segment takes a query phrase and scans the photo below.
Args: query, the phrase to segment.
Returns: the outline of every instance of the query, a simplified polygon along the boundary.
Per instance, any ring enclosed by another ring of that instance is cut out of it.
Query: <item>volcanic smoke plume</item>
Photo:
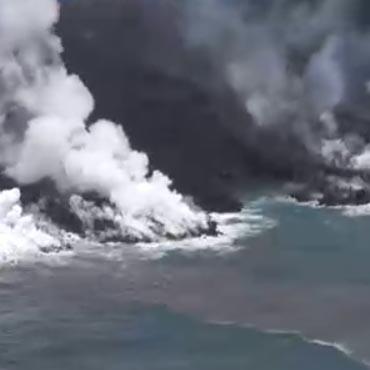
[[[5,174],[21,185],[34,184],[46,179],[51,181],[59,193],[69,200],[69,206],[86,225],[92,225],[89,219],[98,218],[110,224],[117,234],[136,240],[153,240],[164,237],[183,237],[200,233],[208,228],[208,218],[203,212],[194,210],[184,202],[183,197],[170,189],[171,181],[159,171],[150,171],[147,156],[132,149],[128,139],[121,127],[107,120],[99,120],[87,126],[87,121],[94,108],[94,98],[78,76],[69,74],[61,59],[62,41],[52,32],[59,16],[59,6],[57,0],[0,0],[0,140],[1,164]],[[100,207],[80,196],[88,193],[102,199]]]

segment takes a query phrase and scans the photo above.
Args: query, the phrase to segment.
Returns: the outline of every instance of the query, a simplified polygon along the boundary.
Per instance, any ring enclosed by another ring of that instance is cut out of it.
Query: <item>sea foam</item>
[[[55,237],[38,227],[33,215],[24,213],[20,200],[21,194],[19,189],[15,188],[0,192],[0,265],[10,263],[16,263],[22,260],[34,258],[43,255],[59,251],[63,249],[63,243]]]

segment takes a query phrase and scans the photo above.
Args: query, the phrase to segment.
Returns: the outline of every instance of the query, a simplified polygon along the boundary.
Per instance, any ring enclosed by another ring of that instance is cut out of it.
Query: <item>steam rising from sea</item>
[[[78,76],[69,74],[61,59],[62,41],[52,32],[59,16],[59,6],[57,0],[1,0],[0,5],[0,142],[1,164],[5,174],[21,185],[33,184],[46,179],[51,180],[60,195],[67,199],[68,206],[79,218],[86,228],[94,228],[93,223],[97,219],[110,225],[110,232],[100,237],[119,237],[135,241],[153,241],[168,238],[181,238],[198,235],[207,231],[210,226],[210,219],[204,212],[187,204],[182,196],[171,189],[171,180],[160,172],[150,170],[148,157],[143,153],[133,150],[122,128],[114,123],[103,119],[88,125],[88,119],[94,108],[94,98]],[[1,194],[1,211],[3,223],[3,244],[10,248],[26,248],[27,244],[38,246],[59,245],[59,241],[37,229],[29,216],[23,217],[19,203],[20,195],[17,189]],[[85,201],[82,196],[87,193],[95,193],[103,205]],[[19,235],[19,239],[11,237],[13,232]]]

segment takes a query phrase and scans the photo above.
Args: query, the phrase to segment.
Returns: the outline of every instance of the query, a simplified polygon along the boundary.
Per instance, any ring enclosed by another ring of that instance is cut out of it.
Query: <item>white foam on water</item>
[[[288,335],[295,335],[307,343],[333,349],[341,353],[352,360],[363,364],[368,367],[370,365],[367,361],[359,359],[355,356],[354,351],[350,349],[348,345],[336,341],[332,342],[322,340],[318,339],[311,339],[303,335],[301,332],[297,331],[272,330],[267,330],[266,333],[281,335],[287,334]]]
[[[353,351],[348,348],[345,344],[343,344],[336,342],[331,342],[318,339],[311,339],[302,334],[301,332],[297,331],[280,330],[274,329],[263,331],[266,333],[281,335],[294,335],[298,337],[304,341],[311,344],[318,345],[322,347],[328,347],[336,350],[344,354],[348,357],[350,357],[353,355]]]
[[[370,364],[364,360],[359,359],[354,355],[354,351],[350,349],[348,345],[335,341],[331,342],[319,339],[312,339],[306,336],[299,331],[289,330],[270,329],[262,331],[265,333],[280,335],[292,335],[296,336],[305,342],[311,344],[329,348],[333,349],[341,353],[352,360],[365,365],[365,366],[369,366]],[[250,328],[259,329],[254,326],[248,325],[246,327]]]
[[[353,351],[349,349],[346,345],[338,343],[339,342],[329,342],[321,340],[316,339],[314,340],[308,340],[309,343],[315,344],[320,346],[325,347],[333,348],[344,354],[348,357],[350,357],[353,355]]]
[[[358,205],[337,207],[342,210],[343,215],[350,217],[361,217],[370,216],[370,203],[366,203],[368,204]]]
[[[148,258],[160,258],[170,251],[179,251],[182,253],[191,253],[199,251],[212,251],[221,254],[234,252],[245,247],[245,243],[238,243],[239,239],[251,238],[275,226],[275,221],[262,215],[261,210],[254,207],[244,209],[238,213],[213,213],[211,216],[213,220],[217,222],[219,235],[213,236],[204,236],[176,241],[168,241],[157,243],[139,243],[136,245]]]
[[[31,214],[25,214],[20,203],[20,198],[21,194],[19,189],[16,188],[0,192],[0,266],[6,264],[16,264],[22,261],[39,258],[46,255],[52,255],[54,251],[61,251],[63,248],[63,242],[40,228]]]
[[[318,201],[314,200],[308,201],[299,201],[293,197],[288,195],[281,195],[273,198],[273,200],[279,203],[293,204],[294,205],[303,207],[318,208],[316,209],[325,208],[330,208],[319,204]]]
[[[272,227],[277,223],[263,215],[258,207],[251,206],[238,213],[214,213],[209,216],[217,223],[218,235],[187,238],[179,240],[165,240],[157,242],[143,242],[130,245],[122,242],[100,243],[91,238],[82,239],[75,235],[62,231],[58,226],[51,223],[46,216],[33,211],[29,213],[24,211],[21,204],[21,193],[19,189],[0,191],[0,265],[13,264],[29,261],[38,261],[47,257],[61,256],[75,254],[104,255],[108,258],[123,257],[128,253],[140,253],[146,258],[161,258],[168,252],[177,250],[188,253],[204,250],[210,250],[219,253],[229,253],[246,246],[238,244],[238,239],[253,237]],[[66,250],[66,246],[72,247],[74,251]]]
[[[311,339],[303,334],[297,330],[270,329],[261,330],[256,325],[246,323],[241,325],[240,323],[233,321],[211,321],[212,324],[226,326],[235,326],[258,331],[262,333],[276,335],[282,335],[294,336],[306,343],[316,345],[323,347],[327,347],[335,350],[343,354],[347,357],[353,360],[368,366],[370,365],[370,363],[367,362],[354,357],[354,351],[350,349],[347,345],[337,342],[331,342],[318,339]]]

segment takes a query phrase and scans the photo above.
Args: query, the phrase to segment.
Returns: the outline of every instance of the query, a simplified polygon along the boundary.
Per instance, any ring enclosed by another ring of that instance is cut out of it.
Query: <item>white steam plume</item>
[[[2,164],[7,174],[21,184],[30,184],[46,178],[52,179],[61,192],[95,192],[110,201],[116,208],[109,217],[129,236],[131,232],[138,238],[154,239],[167,236],[182,237],[200,232],[208,228],[208,217],[202,212],[193,210],[184,202],[183,197],[170,189],[170,180],[159,172],[149,173],[148,160],[146,155],[133,150],[121,127],[107,120],[100,120],[87,127],[86,121],[94,108],[94,101],[89,91],[77,76],[69,74],[61,60],[62,45],[59,39],[53,32],[53,28],[58,19],[59,9],[57,0],[0,0],[0,147]]]
[[[322,156],[325,151],[321,147],[338,135],[335,118],[331,113],[339,104],[351,104],[355,97],[366,95],[365,83],[370,73],[370,59],[369,36],[359,30],[356,23],[356,14],[359,10],[360,1],[334,0],[313,1],[299,0],[273,0],[268,2],[255,0],[236,1],[220,0],[189,1],[183,2],[185,18],[183,33],[186,44],[192,48],[200,48],[206,50],[229,84],[243,100],[249,113],[253,116],[257,129],[269,130],[281,136],[293,133],[297,141],[302,142],[310,154]],[[324,118],[332,115],[330,128]]]

